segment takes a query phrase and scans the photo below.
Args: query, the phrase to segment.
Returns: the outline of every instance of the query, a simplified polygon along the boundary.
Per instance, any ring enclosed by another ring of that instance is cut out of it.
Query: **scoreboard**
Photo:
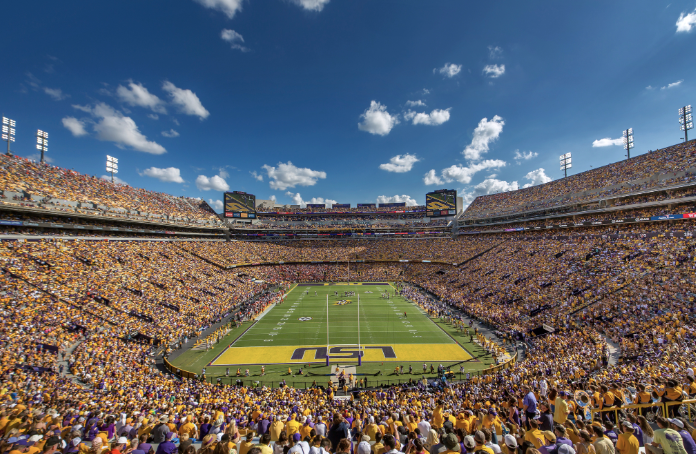
[[[426,194],[426,216],[431,217],[448,216],[452,216],[456,214],[456,204],[457,194],[456,190],[450,190],[444,189],[431,192]]]
[[[233,218],[254,219],[256,218],[255,195],[254,195],[239,191],[235,191],[233,192],[226,192],[224,195],[224,213],[226,218]]]

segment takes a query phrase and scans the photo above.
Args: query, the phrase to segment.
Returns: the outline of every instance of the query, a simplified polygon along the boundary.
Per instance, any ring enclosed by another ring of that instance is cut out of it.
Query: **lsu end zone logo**
[[[273,346],[269,345],[244,347],[230,346],[211,362],[209,366],[217,366],[289,364],[325,363],[327,356],[340,360],[352,360],[356,362],[359,357],[362,362],[409,361],[461,361],[474,360],[466,350],[456,343],[439,343],[437,344],[394,344],[390,345],[376,344],[362,344],[359,350],[357,346],[338,346],[334,347],[323,345],[281,345]]]
[[[306,359],[305,356],[306,352],[314,351],[314,355],[313,360],[320,360],[325,359],[329,356],[334,359],[356,359],[365,355],[365,351],[350,347],[331,347],[328,351],[328,356],[327,353],[327,347],[303,347],[295,349],[291,358],[294,361]],[[384,359],[396,359],[397,357],[395,352],[392,346],[368,346],[362,348],[365,349],[381,350]]]

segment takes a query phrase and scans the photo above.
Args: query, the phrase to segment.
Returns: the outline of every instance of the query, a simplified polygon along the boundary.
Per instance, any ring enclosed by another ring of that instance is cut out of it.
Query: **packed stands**
[[[651,189],[693,183],[696,179],[696,141],[690,141],[621,161],[547,183],[519,190],[477,197],[469,206],[461,216],[462,220],[515,214],[535,210],[556,208],[561,206],[581,203]]]
[[[0,155],[0,203],[38,207],[42,209],[134,219],[156,219],[162,221],[192,224],[220,224],[220,219],[205,201],[186,197],[176,197],[166,194],[135,188],[122,184],[115,184],[94,176],[84,175],[74,171],[14,156]]]
[[[0,305],[3,322],[0,332],[0,432],[5,452],[53,454],[58,443],[63,454],[173,454],[293,454],[310,445],[314,452],[366,454],[403,453],[544,454],[635,454],[652,441],[666,445],[665,452],[692,454],[695,413],[689,413],[688,400],[696,398],[694,350],[696,343],[696,260],[693,218],[674,221],[582,226],[567,231],[527,230],[418,239],[329,239],[270,241],[71,241],[47,238],[40,241],[0,241]],[[521,351],[518,360],[491,367],[485,374],[458,381],[415,382],[386,388],[360,388],[338,400],[336,387],[302,389],[236,386],[170,373],[156,365],[159,355],[231,320],[250,320],[280,301],[291,283],[357,280],[400,281],[403,294],[431,316],[457,322],[475,320]],[[591,178],[623,182],[655,174],[666,175],[673,168],[660,151],[640,160],[605,169],[575,183],[586,191],[603,188]],[[58,177],[59,170],[48,171],[62,192],[82,181],[88,186],[85,197],[95,199],[99,185],[82,176]],[[551,204],[542,193],[532,192],[525,202],[518,193],[499,198],[501,210],[513,209],[517,203]],[[692,165],[693,148],[672,146],[676,165]],[[570,198],[565,182],[549,188],[553,196]],[[24,180],[4,166],[2,182]],[[478,213],[497,207],[486,199],[473,208]],[[139,196],[141,190],[107,187],[110,191]],[[610,361],[609,349],[619,348],[619,361]],[[14,169],[16,158],[1,158]],[[154,192],[143,203],[154,203]]]

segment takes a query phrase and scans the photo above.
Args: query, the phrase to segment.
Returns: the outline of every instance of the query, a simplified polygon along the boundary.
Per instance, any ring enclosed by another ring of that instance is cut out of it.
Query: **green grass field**
[[[362,364],[356,371],[359,376],[364,375],[370,384],[405,381],[422,377],[424,362],[429,367],[425,377],[434,377],[429,373],[431,364],[436,368],[440,364],[453,366],[452,370],[458,373],[462,364],[467,372],[474,373],[487,367],[494,361],[479,346],[447,324],[430,318],[416,305],[401,297],[382,298],[381,294],[388,291],[393,296],[394,288],[390,285],[318,285],[298,286],[289,292],[283,303],[273,307],[255,322],[247,322],[232,331],[209,351],[186,351],[171,362],[174,366],[199,374],[205,367],[208,380],[214,380],[230,369],[230,379],[236,380],[237,367],[244,373],[249,368],[250,377],[241,377],[247,381],[258,381],[270,385],[284,379],[292,386],[310,386],[315,379],[318,384],[326,384],[330,371],[318,349],[325,349],[327,344],[327,293],[328,297],[328,327],[329,345],[358,344],[358,324],[360,328],[360,344],[364,346]],[[403,366],[407,372],[410,364],[413,368],[413,375],[393,373],[396,366]],[[358,365],[356,360],[331,360],[332,364]],[[356,296],[344,296],[344,291],[356,291]],[[300,367],[304,367],[304,376],[298,376],[297,372]],[[350,300],[348,304],[338,305],[339,300]],[[261,365],[265,366],[266,374],[261,376]],[[358,319],[358,293],[360,297],[360,313]],[[303,348],[308,349],[303,356],[298,351]],[[288,375],[289,366],[294,374]],[[301,359],[291,359],[299,354]]]

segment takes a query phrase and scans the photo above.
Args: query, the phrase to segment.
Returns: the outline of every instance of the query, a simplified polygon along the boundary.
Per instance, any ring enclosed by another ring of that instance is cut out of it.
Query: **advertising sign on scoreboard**
[[[426,216],[431,217],[452,216],[456,214],[456,204],[457,194],[456,190],[450,190],[444,189],[431,192],[426,194]]]
[[[224,193],[224,210],[226,218],[255,219],[256,218],[255,195],[254,195],[239,191],[234,191]]]

